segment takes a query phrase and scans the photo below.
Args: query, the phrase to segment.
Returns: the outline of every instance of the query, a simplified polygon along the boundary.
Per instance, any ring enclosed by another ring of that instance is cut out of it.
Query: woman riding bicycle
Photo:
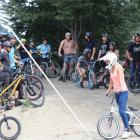
[[[111,91],[113,87],[114,92],[116,93],[115,95],[116,101],[119,107],[119,112],[123,122],[125,129],[125,130],[122,136],[123,139],[128,138],[130,134],[129,131],[129,123],[128,125],[129,118],[125,112],[126,110],[126,106],[128,98],[128,90],[125,82],[124,73],[123,67],[119,64],[117,60],[117,56],[113,53],[111,52],[107,54],[103,57],[99,59],[102,60],[107,64],[106,69],[108,69],[110,73],[110,82],[109,87],[106,93],[107,96]]]
[[[92,50],[87,48],[83,51],[83,55],[79,57],[78,62],[76,68],[77,69],[80,76],[80,87],[83,88],[84,88],[83,85],[83,83],[85,75],[87,68],[87,62],[90,62],[91,60]]]

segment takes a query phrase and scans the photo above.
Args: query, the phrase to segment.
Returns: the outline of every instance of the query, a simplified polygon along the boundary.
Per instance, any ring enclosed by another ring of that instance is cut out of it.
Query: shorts
[[[67,63],[75,63],[76,62],[76,58],[75,55],[71,54],[69,55],[64,55],[64,62]]]

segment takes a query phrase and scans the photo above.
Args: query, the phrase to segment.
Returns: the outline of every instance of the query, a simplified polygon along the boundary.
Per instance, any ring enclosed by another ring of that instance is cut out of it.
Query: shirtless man
[[[77,45],[74,41],[74,40],[71,39],[71,33],[67,32],[65,35],[65,39],[61,41],[58,53],[58,54],[61,58],[62,54],[61,52],[63,49],[64,55],[63,53],[64,59],[63,68],[62,70],[62,74],[64,74],[66,69],[66,65],[69,64],[70,64],[70,66],[69,73],[70,73],[72,69],[72,65],[74,64],[75,60],[75,56],[77,52]],[[62,76],[58,79],[61,80],[62,80],[63,76]]]

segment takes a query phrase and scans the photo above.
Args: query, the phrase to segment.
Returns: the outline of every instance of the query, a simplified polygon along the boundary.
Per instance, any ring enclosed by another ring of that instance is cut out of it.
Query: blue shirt
[[[16,48],[12,47],[9,53],[10,65],[11,70],[12,69],[16,69],[15,59],[14,58],[15,53],[15,49]]]
[[[51,49],[50,45],[48,44],[42,44],[38,46],[37,49],[38,50],[39,50],[42,57],[43,58],[47,58],[49,53],[50,53]]]

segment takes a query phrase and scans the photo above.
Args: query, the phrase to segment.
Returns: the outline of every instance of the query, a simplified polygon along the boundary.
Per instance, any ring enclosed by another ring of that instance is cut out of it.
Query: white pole
[[[9,25],[8,27],[9,29],[13,34],[19,42],[24,49],[35,64],[38,68],[40,71],[44,76],[49,83],[60,98],[64,104],[71,113],[75,119],[83,129],[88,135],[90,138],[91,136],[91,135],[89,131],[84,125],[73,110],[72,109],[70,106],[63,97],[53,84],[50,80],[46,75],[43,70],[42,70],[38,64],[34,59],[30,53],[23,44],[13,30]]]

